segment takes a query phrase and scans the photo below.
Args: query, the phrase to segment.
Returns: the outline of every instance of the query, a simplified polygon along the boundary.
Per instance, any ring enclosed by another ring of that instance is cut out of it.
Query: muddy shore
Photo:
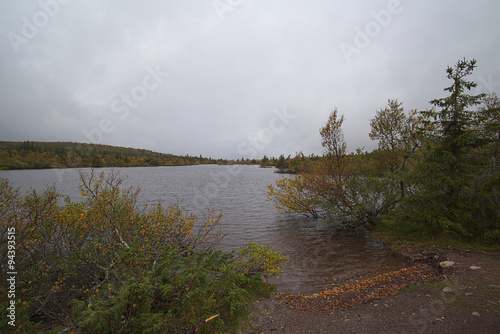
[[[359,279],[352,282],[342,282],[323,292],[312,295],[295,295],[276,293],[270,298],[260,300],[252,306],[253,314],[250,320],[250,326],[244,333],[368,333],[498,333],[500,329],[500,254],[459,250],[435,250],[409,249],[400,254],[408,263],[407,269]]]

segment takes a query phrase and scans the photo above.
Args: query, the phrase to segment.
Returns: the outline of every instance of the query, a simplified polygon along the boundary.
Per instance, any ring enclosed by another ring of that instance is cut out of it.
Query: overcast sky
[[[378,109],[386,107],[388,99],[399,99],[407,109],[427,109],[431,99],[446,96],[446,67],[464,58],[478,60],[473,79],[479,84],[476,92],[500,92],[500,0],[455,1],[419,1],[247,0],[108,1],[88,0],[51,0],[29,1],[5,0],[0,3],[0,140],[21,141],[27,140],[89,142],[148,149],[166,153],[210,156],[214,158],[248,158],[294,154],[302,150],[306,155],[322,153],[319,130],[335,107],[345,116],[344,129],[349,151],[362,146],[369,150],[376,146],[369,138],[369,121]]]

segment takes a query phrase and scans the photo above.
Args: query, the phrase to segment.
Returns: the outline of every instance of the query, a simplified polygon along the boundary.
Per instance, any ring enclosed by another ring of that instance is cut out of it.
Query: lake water
[[[319,220],[288,214],[280,214],[271,201],[267,201],[267,186],[283,176],[272,169],[245,165],[224,166],[212,165],[200,165],[196,166],[162,167],[114,168],[126,179],[125,186],[131,185],[141,187],[140,201],[153,204],[159,201],[164,205],[179,204],[189,211],[201,216],[209,208],[224,212],[219,225],[225,236],[220,245],[224,250],[232,250],[252,240],[261,244],[269,244],[272,249],[281,251],[291,259],[284,267],[279,279],[270,280],[281,292],[300,293],[314,293],[329,287],[336,281],[362,276],[374,275],[382,271],[397,269],[403,266],[402,261],[393,258],[380,242],[360,235],[341,233]],[[33,189],[42,190],[51,185],[55,185],[61,194],[69,195],[75,201],[81,199],[78,187],[80,183],[78,169],[50,169],[48,170],[24,170],[0,171],[0,178],[7,178],[23,192]],[[110,168],[101,168],[96,171],[110,172]],[[90,173],[90,169],[80,169],[86,173]]]

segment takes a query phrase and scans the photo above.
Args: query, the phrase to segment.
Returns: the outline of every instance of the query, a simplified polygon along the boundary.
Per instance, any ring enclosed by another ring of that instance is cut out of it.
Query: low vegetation
[[[85,199],[79,202],[72,202],[51,187],[41,193],[34,191],[23,197],[5,180],[0,181],[0,216],[2,228],[1,243],[7,245],[8,231],[15,231],[15,257],[9,262],[12,256],[4,246],[0,252],[2,297],[0,306],[4,311],[14,299],[16,311],[15,328],[8,324],[9,318],[3,316],[0,322],[1,331],[15,330],[28,333],[57,333],[62,331],[77,333],[191,333],[221,333],[235,329],[248,314],[248,304],[260,296],[269,294],[272,289],[264,279],[279,274],[281,263],[286,260],[281,254],[251,242],[233,253],[224,253],[217,248],[221,235],[217,230],[220,216],[211,210],[201,219],[186,213],[179,207],[139,207],[137,201],[139,190],[132,187],[122,190],[122,179],[113,172],[109,175],[93,172],[88,175],[82,173],[80,190]],[[14,269],[18,272],[14,296],[7,297],[7,273]]]

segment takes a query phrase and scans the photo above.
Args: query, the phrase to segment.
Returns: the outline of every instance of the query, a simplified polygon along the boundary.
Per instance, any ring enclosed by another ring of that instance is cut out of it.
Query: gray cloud
[[[318,131],[335,107],[345,115],[345,133],[350,149],[375,147],[368,137],[370,118],[392,98],[399,98],[407,109],[426,109],[429,100],[445,95],[445,68],[463,57],[478,59],[478,67],[475,76],[484,91],[500,90],[500,24],[497,18],[500,7],[499,1],[350,1],[188,1],[97,1],[41,0],[37,1],[2,1],[0,8],[0,140],[89,141],[83,131],[93,132],[95,141],[107,144],[150,149],[160,152],[230,158],[246,157],[252,139],[261,137],[255,146],[256,156],[288,154],[301,150],[306,154],[322,152]],[[274,110],[284,108],[293,115],[278,133],[264,137],[275,115]],[[155,86],[148,68],[168,74]]]

